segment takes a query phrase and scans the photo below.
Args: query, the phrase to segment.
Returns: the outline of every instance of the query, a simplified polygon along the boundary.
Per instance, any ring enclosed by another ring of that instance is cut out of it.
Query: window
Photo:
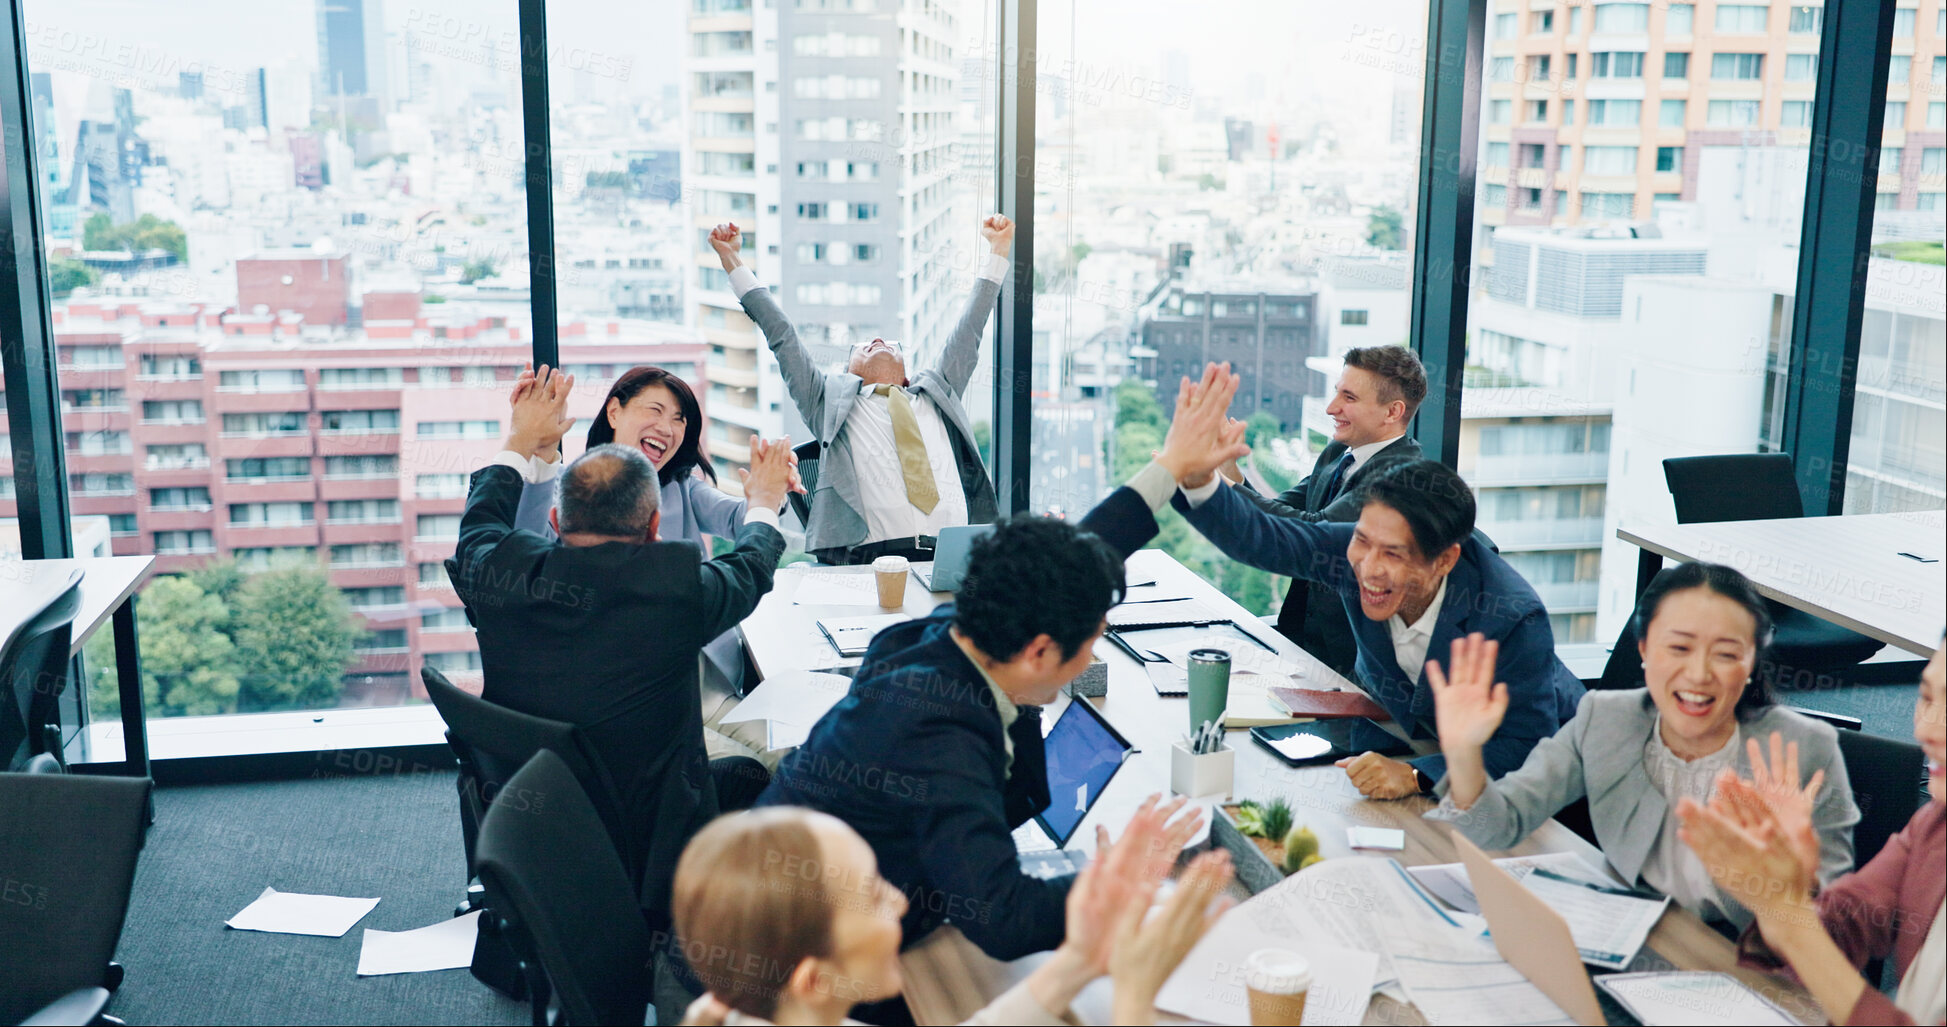
[[[150,445],[145,448],[145,469],[150,470],[178,470],[204,468],[210,466],[205,445],[201,443],[170,444]]]
[[[1793,34],[1817,34],[1821,31],[1822,17],[1822,6],[1797,5],[1789,8],[1788,31]]]
[[[1947,160],[1943,157],[1947,154],[1947,150],[1940,147],[1927,147],[1922,150],[1919,174],[1924,178],[1938,178],[1947,173]]]
[[[1497,14],[1494,19],[1494,38],[1504,40],[1517,38],[1518,32],[1518,15],[1513,13]]]
[[[328,502],[327,523],[386,523],[398,521],[400,516],[399,502],[395,499],[363,499],[359,500],[336,500]]]
[[[383,410],[362,410],[322,411],[321,416],[321,426],[324,433],[349,434],[396,433],[399,429],[399,411],[395,409]]]
[[[1583,218],[1606,219],[1627,219],[1634,215],[1634,195],[1629,193],[1604,193],[1584,192],[1582,196],[1582,214]]]
[[[1590,145],[1584,149],[1583,173],[1590,175],[1635,175],[1638,149],[1632,146],[1604,146]]]
[[[1879,156],[1879,172],[1883,175],[1900,175],[1904,147],[1882,147]]]
[[[1494,168],[1509,168],[1509,144],[1505,142],[1487,142],[1483,162],[1484,166]]]
[[[1664,55],[1662,76],[1667,79],[1687,79],[1690,54],[1686,52],[1669,52]]]
[[[1523,143],[1520,150],[1520,168],[1543,168],[1545,161],[1547,148],[1544,144],[1536,143]]]
[[[111,536],[131,536],[139,533],[138,522],[135,514],[109,514],[108,518],[110,525]],[[10,484],[12,478],[6,479]]]
[[[489,439],[499,437],[501,423],[497,420],[468,420],[464,421],[420,421],[417,425],[416,436],[420,439]]]
[[[1340,324],[1348,326],[1359,326],[1368,324],[1369,311],[1361,309],[1346,309],[1341,311]]]
[[[145,353],[140,356],[138,376],[145,379],[180,380],[199,378],[201,374],[200,358],[193,355],[172,355]]]
[[[1707,106],[1707,124],[1713,127],[1749,127],[1757,125],[1761,105],[1759,101],[1744,101],[1710,100]]]
[[[403,367],[374,367],[370,368],[326,368],[319,371],[319,390],[370,389],[397,389],[403,385]]]
[[[1884,115],[1883,130],[1889,132],[1904,131],[1907,113],[1907,104],[1903,101],[1888,101],[1884,108]]]
[[[1674,3],[1669,5],[1665,18],[1665,35],[1670,36],[1688,36],[1693,32],[1693,26],[1695,5],[1691,3]]]
[[[121,455],[133,452],[129,432],[116,430],[67,432],[65,445],[68,452],[81,456]]]
[[[402,547],[397,542],[332,545],[329,550],[329,564],[335,568],[365,568],[399,566],[402,562]]]
[[[1551,33],[1553,29],[1553,11],[1535,11],[1530,14],[1530,33]]]
[[[1575,114],[1576,104],[1573,97],[1564,97],[1562,105],[1562,123],[1565,127],[1575,124]]]
[[[1649,4],[1612,3],[1596,6],[1592,24],[1594,32],[1618,32],[1639,33],[1648,31]]]
[[[1764,34],[1770,7],[1762,5],[1744,5],[1720,4],[1716,7],[1715,28],[1718,33],[1751,34]]]
[[[212,532],[206,530],[179,530],[153,532],[153,551],[158,555],[195,555],[211,553],[214,549]]]
[[[1931,82],[1938,84],[1947,83],[1947,55],[1933,57],[1932,65]],[[1947,8],[1942,12],[1947,15]]]
[[[71,346],[63,351],[67,358],[67,366],[79,371],[120,369],[123,365],[121,346]]]
[[[1495,184],[1488,184],[1483,187],[1482,200],[1482,207],[1488,209],[1499,209],[1507,206],[1507,189],[1505,185]]]
[[[1635,127],[1640,124],[1642,100],[1593,99],[1588,101],[1589,111],[1588,124],[1593,127]]]
[[[1816,79],[1818,58],[1818,54],[1787,54],[1784,75],[1786,81],[1812,81]]]
[[[1569,20],[1567,34],[1570,38],[1581,34],[1582,11],[1580,7],[1571,7],[1569,14]]]
[[[1528,100],[1525,107],[1526,121],[1533,123],[1546,122],[1548,114],[1549,101],[1543,99]]]
[[[1909,84],[1912,58],[1907,55],[1894,55],[1889,58],[1888,77],[1888,84],[1904,85]]]
[[[1679,99],[1665,99],[1660,101],[1659,108],[1659,126],[1680,128],[1684,127],[1687,100]]]
[[[65,389],[62,393],[63,411],[119,411],[128,409],[125,391],[118,388]]]
[[[1659,173],[1681,173],[1683,169],[1683,156],[1684,148],[1679,146],[1665,146],[1657,148],[1656,166],[1655,170]]]
[[[1640,52],[1598,52],[1591,54],[1591,78],[1633,79],[1641,78],[1644,54]],[[1597,12],[1608,11],[1610,7],[1598,7]]]
[[[1511,100],[1490,100],[1487,105],[1488,113],[1487,117],[1490,124],[1508,124],[1511,119]]]
[[[1514,80],[1514,58],[1510,56],[1492,58],[1489,65],[1488,77],[1491,82],[1509,82]]]
[[[1894,13],[1894,38],[1913,38],[1916,18],[1916,11],[1912,8],[1899,8]]]
[[[207,511],[212,509],[211,495],[207,487],[173,487],[171,488],[154,488],[149,490],[151,509],[161,511]]]
[[[1527,69],[1529,82],[1545,82],[1549,80],[1551,60],[1550,55],[1542,54],[1529,56]]]
[[[370,652],[398,652],[407,651],[408,647],[406,630],[402,629],[382,629],[370,631],[365,637],[354,643],[355,650]]]
[[[1572,80],[1576,78],[1578,73],[1578,66],[1579,54],[1573,53],[1566,54],[1566,66],[1565,79]]]
[[[459,536],[460,516],[443,514],[437,515],[419,514],[416,520],[415,539],[423,541],[457,541]]]
[[[1764,54],[1758,53],[1717,53],[1712,56],[1711,78],[1715,80],[1757,80],[1762,78]]]
[[[350,605],[355,609],[362,610],[403,604],[405,600],[403,587],[399,586],[348,587],[342,590]]]
[[[453,586],[448,572],[442,562],[424,562],[417,565],[418,587],[422,590],[451,590]]]
[[[480,672],[482,668],[480,653],[475,651],[426,652],[423,657],[424,665],[448,675]]]
[[[203,406],[200,400],[159,400],[142,402],[142,421],[146,424],[204,424]]]
[[[304,372],[300,369],[272,369],[268,370],[220,370],[218,390],[226,392],[281,392],[304,391],[306,387]]]
[[[418,498],[427,499],[452,498],[464,497],[467,493],[468,475],[456,473],[445,473],[427,474],[423,473],[416,476],[415,483],[415,493]]]
[[[311,472],[311,460],[307,457],[274,457],[266,458],[226,459],[226,477],[232,481],[308,479]]]
[[[134,495],[134,479],[132,473],[86,472],[69,475],[70,490],[77,495],[117,496]]]
[[[1810,128],[1813,107],[1811,101],[1784,101],[1781,108],[1780,127],[1785,128]]]
[[[1947,127],[1947,102],[1937,101],[1932,101],[1927,104],[1925,119],[1925,127],[1930,130],[1938,130]]]
[[[228,523],[233,527],[299,526],[313,523],[311,504],[299,502],[263,502],[259,503],[233,503],[228,506]]]
[[[225,435],[248,437],[301,434],[307,433],[306,415],[299,412],[282,413],[262,413],[226,414],[222,416],[222,430]]]
[[[444,607],[437,610],[422,612],[421,617],[421,632],[451,632],[471,630],[471,625],[467,618],[464,608],[458,607]]]
[[[324,470],[326,479],[362,479],[395,477],[398,473],[398,457],[391,455],[341,455],[326,457]]]

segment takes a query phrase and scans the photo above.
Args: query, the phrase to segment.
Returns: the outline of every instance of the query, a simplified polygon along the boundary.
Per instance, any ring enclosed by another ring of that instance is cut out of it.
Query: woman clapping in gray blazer
[[[1438,788],[1444,800],[1425,816],[1451,822],[1484,849],[1509,849],[1574,800],[1587,797],[1596,838],[1611,868],[1625,881],[1654,889],[1708,920],[1746,927],[1752,914],[1716,886],[1699,858],[1678,840],[1676,809],[1682,797],[1706,802],[1720,773],[1762,781],[1769,788],[1816,792],[1813,820],[1819,846],[1817,878],[1823,886],[1853,866],[1852,827],[1859,819],[1833,728],[1774,704],[1767,684],[1752,675],[1772,631],[1768,611],[1750,581],[1731,567],[1691,562],[1661,572],[1644,593],[1633,617],[1646,688],[1588,692],[1570,723],[1537,745],[1520,768],[1495,782],[1484,772],[1480,748],[1499,724],[1507,705],[1506,685],[1494,683],[1495,644],[1476,636],[1454,641],[1451,676],[1430,663],[1427,674],[1435,695],[1439,737],[1449,772]]]

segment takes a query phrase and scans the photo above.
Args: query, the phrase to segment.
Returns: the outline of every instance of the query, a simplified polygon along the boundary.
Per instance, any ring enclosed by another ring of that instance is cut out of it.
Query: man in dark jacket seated
[[[1558,658],[1546,609],[1523,577],[1473,534],[1475,503],[1470,487],[1452,470],[1430,459],[1406,463],[1361,486],[1356,523],[1314,523],[1273,514],[1240,495],[1213,472],[1226,461],[1250,452],[1242,441],[1244,425],[1226,416],[1240,377],[1213,363],[1199,383],[1181,382],[1175,417],[1158,457],[1089,515],[1101,530],[1133,542],[1156,532],[1152,514],[1169,502],[1227,556],[1259,568],[1319,583],[1345,605],[1357,644],[1356,673],[1362,686],[1413,739],[1435,738],[1434,704],[1424,667],[1448,659],[1454,639],[1476,633],[1497,641],[1510,701],[1507,717],[1483,751],[1488,773],[1496,778],[1519,767],[1531,749],[1572,717],[1585,688]],[[1430,791],[1446,769],[1439,753],[1400,762],[1369,751],[1340,763],[1363,795],[1387,800]],[[1374,747],[1382,741],[1377,729],[1362,721],[1358,728]]]
[[[1123,598],[1125,554],[1082,526],[1044,517],[1020,516],[999,523],[994,533],[976,543],[958,599],[923,618],[888,627],[874,639],[846,697],[815,726],[804,745],[784,760],[758,805],[797,805],[822,810],[845,820],[874,847],[882,877],[906,894],[909,906],[901,925],[908,945],[947,921],[994,958],[1006,960],[1059,946],[1065,930],[1065,902],[1072,879],[1038,880],[1022,873],[1011,831],[1050,804],[1039,709],[1087,666],[1109,608]],[[1176,826],[1179,846],[1197,828],[1196,818],[1184,817]]]
[[[566,388],[541,388],[516,403],[504,459],[473,474],[451,578],[476,627],[484,672],[483,699],[523,713],[574,723],[583,731],[615,784],[623,822],[617,848],[630,855],[643,909],[653,924],[666,916],[674,865],[691,836],[719,812],[719,789],[756,791],[740,781],[714,781],[712,773],[762,771],[761,763],[740,757],[743,767],[714,767],[707,761],[696,677],[701,647],[748,616],[770,588],[784,541],[775,524],[790,476],[788,440],[753,440],[745,490],[750,509],[731,553],[708,561],[689,541],[658,541],[659,489],[654,465],[635,447],[596,446],[574,461],[559,478],[555,511],[558,539],[513,527],[524,479],[516,467],[548,437],[559,439]]]

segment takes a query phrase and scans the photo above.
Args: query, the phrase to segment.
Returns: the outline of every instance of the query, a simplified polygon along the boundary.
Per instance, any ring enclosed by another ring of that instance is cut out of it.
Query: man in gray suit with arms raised
[[[997,515],[997,495],[980,457],[961,397],[977,367],[980,339],[1008,268],[1015,225],[1006,217],[993,214],[982,221],[980,233],[992,251],[984,256],[965,309],[934,365],[909,376],[906,350],[898,342],[876,337],[852,347],[844,370],[820,371],[777,301],[740,259],[741,230],[728,222],[713,229],[709,238],[746,313],[757,323],[776,357],[790,396],[820,444],[819,465],[806,534],[806,549],[827,563],[860,564],[889,554],[930,561],[939,528],[993,521]]]

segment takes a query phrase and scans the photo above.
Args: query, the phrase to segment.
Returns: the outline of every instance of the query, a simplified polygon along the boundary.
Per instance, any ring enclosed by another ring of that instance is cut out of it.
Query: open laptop
[[[933,592],[957,592],[965,577],[970,560],[971,548],[974,541],[992,532],[995,527],[991,524],[943,527],[936,536],[934,558],[930,567],[913,567],[913,573],[927,590]]]
[[[1496,947],[1501,956],[1581,1025],[1599,1025],[1607,1022],[1567,921],[1504,869],[1500,867],[1457,829],[1451,833]]]
[[[1020,853],[1023,873],[1046,880],[1078,872],[1086,861],[1086,853],[1065,849],[1087,814],[1134,748],[1087,699],[1077,698],[1069,703],[1043,740],[1051,804],[1034,819],[1056,846],[1056,850]]]

